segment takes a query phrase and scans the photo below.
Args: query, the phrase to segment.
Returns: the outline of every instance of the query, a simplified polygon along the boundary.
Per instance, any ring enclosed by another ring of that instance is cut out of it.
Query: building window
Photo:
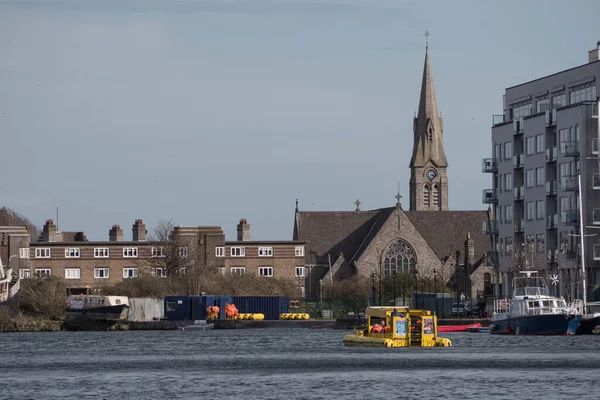
[[[188,247],[179,247],[178,252],[179,250],[179,256],[183,258],[187,258],[188,256]]]
[[[549,109],[550,105],[550,99],[547,97],[543,98],[538,99],[536,105],[537,113],[540,113],[545,111]]]
[[[241,275],[245,274],[246,270],[245,267],[231,267],[231,274],[236,274]]]
[[[545,217],[545,204],[544,200],[538,200],[540,201],[536,201],[536,218],[539,219],[544,219]]]
[[[538,186],[542,186],[545,184],[544,179],[544,167],[540,167],[536,168],[536,185]]]
[[[526,187],[529,188],[534,187],[535,185],[534,174],[534,170],[532,169],[527,169],[526,172]]]
[[[38,278],[42,278],[51,276],[51,270],[46,268],[41,268],[43,269],[36,269],[35,271],[36,275]]]
[[[266,277],[272,277],[273,275],[273,267],[259,267],[259,276]]]
[[[511,237],[506,237],[505,240],[505,253],[508,257],[509,256],[513,254],[513,238]]]
[[[166,249],[163,247],[152,247],[151,252],[152,257],[166,257]]]
[[[527,202],[526,205],[526,219],[529,220],[533,220],[535,217],[535,203],[533,202]]]
[[[536,249],[538,253],[544,253],[545,251],[545,235],[543,234],[537,234],[536,237]]]
[[[501,161],[503,160],[502,155],[502,145],[500,144],[495,144],[494,147],[494,158],[495,156],[496,160]]]
[[[231,247],[231,256],[234,257],[244,257],[245,255],[245,247]]]
[[[544,135],[542,134],[540,134],[535,136],[536,146],[536,153],[543,153],[544,151]]]
[[[134,258],[138,257],[138,250],[135,246],[134,248],[123,248],[123,257],[128,258]]]
[[[519,103],[512,105],[512,108],[510,108],[510,113],[511,119],[516,119],[530,115],[531,115],[532,109],[532,105],[530,99],[528,103],[524,102]]]
[[[533,136],[530,136],[526,138],[526,155],[533,155],[535,150],[535,141]]]
[[[508,173],[504,175],[504,186],[506,191],[511,191],[512,189],[512,173]]]
[[[123,268],[123,278],[131,278],[138,277],[138,268]]]
[[[30,278],[31,273],[30,269],[19,269],[19,275],[20,279],[26,279]]]
[[[97,279],[108,279],[109,277],[109,268],[94,268],[94,278]]]
[[[439,189],[437,185],[434,185],[432,189],[432,193],[433,207],[435,208],[439,208],[440,199],[439,190]]]
[[[512,221],[513,217],[513,206],[511,205],[506,205],[505,208],[505,222],[509,223]]]
[[[585,101],[596,101],[596,87],[594,82],[592,82],[587,84],[581,85],[573,88],[569,93],[570,104],[574,104]]]
[[[65,258],[79,258],[80,256],[80,249],[78,248],[65,248]]]
[[[405,273],[414,273],[415,270],[416,260],[415,252],[410,245],[402,240],[398,240],[390,245],[384,254],[383,263],[384,273],[385,277],[390,277],[394,272]]]
[[[268,257],[273,256],[273,248],[271,247],[259,247],[258,250],[258,255],[261,257]]]
[[[559,92],[552,97],[552,108],[554,109],[562,107],[566,105],[566,96],[564,92]]]
[[[38,258],[50,258],[51,256],[51,249],[49,248],[36,248],[35,251],[35,257]]]
[[[298,277],[304,277],[305,271],[305,267],[296,267],[295,270],[295,276]]]
[[[226,268],[222,267],[219,267],[218,269],[218,273],[221,275],[225,275],[226,271]]]
[[[108,258],[109,256],[109,249],[107,248],[94,248],[94,257],[97,258]]]
[[[68,268],[66,269],[65,270],[65,279],[80,279],[80,268]]]
[[[427,208],[430,207],[430,190],[429,185],[425,184],[423,187],[423,206]]]
[[[20,248],[19,251],[19,258],[29,258],[30,250],[29,248]]]
[[[298,257],[304,257],[304,246],[296,246],[295,249],[295,256]]]
[[[218,246],[220,247],[216,247],[215,250],[216,257],[225,257],[225,247]]]
[[[512,157],[512,142],[505,142],[504,145],[504,159],[507,160],[511,159]]]
[[[151,275],[155,277],[167,277],[166,268],[152,268],[151,271]]]

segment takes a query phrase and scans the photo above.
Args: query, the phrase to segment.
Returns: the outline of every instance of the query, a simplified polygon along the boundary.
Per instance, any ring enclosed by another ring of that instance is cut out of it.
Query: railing
[[[484,221],[482,224],[482,233],[486,235],[492,234],[496,234],[498,231],[497,226],[497,222],[496,220],[492,220],[490,221]]]
[[[561,219],[563,224],[566,225],[575,226],[579,225],[579,211],[577,210],[566,210],[562,212]]]
[[[494,173],[498,171],[496,159],[492,158],[485,158],[483,159],[482,172],[485,173]]]
[[[592,210],[592,224],[595,225],[600,225],[600,209],[596,208]]]
[[[509,299],[499,299],[494,301],[494,313],[498,314],[499,313],[506,313],[510,311],[511,305],[511,300]]]
[[[483,204],[495,204],[499,201],[496,195],[496,191],[493,189],[484,189],[482,192],[482,200]]]
[[[592,139],[591,144],[591,154],[596,155],[600,154],[599,153],[598,148],[598,140],[596,139]]]
[[[593,259],[596,260],[600,260],[600,244],[594,244],[593,247]]]
[[[521,168],[523,167],[524,159],[524,155],[522,154],[518,155],[513,156],[513,164],[514,168]]]
[[[561,155],[565,156],[566,157],[578,157],[579,155],[579,143],[575,141],[564,141],[566,142],[561,142]]]
[[[552,215],[547,215],[546,224],[547,229],[556,229],[558,224],[558,215],[554,214],[550,214]]]
[[[561,187],[563,191],[578,191],[578,181],[577,176],[563,176],[561,179]]]
[[[556,109],[551,109],[553,110],[547,110],[545,111],[546,123],[547,126],[551,126],[556,124]]]
[[[504,113],[500,115],[493,115],[492,118],[492,122],[493,126],[501,124],[506,122]]]
[[[557,157],[557,149],[555,145],[554,147],[548,148],[546,150],[546,162],[551,162],[556,161]]]
[[[598,173],[593,173],[592,176],[592,188],[595,190],[599,190],[600,188],[600,174]]]
[[[512,120],[514,121],[513,122],[513,131],[515,135],[522,133],[523,133],[524,127],[524,122],[523,117]]]
[[[549,195],[556,195],[557,189],[557,184],[556,180],[546,181],[546,194]]]
[[[519,219],[515,219],[514,222],[514,232],[523,232],[525,227],[525,219],[523,218]]]
[[[515,187],[513,188],[513,192],[514,200],[523,200],[524,194],[524,187],[522,186],[518,186],[520,187]]]

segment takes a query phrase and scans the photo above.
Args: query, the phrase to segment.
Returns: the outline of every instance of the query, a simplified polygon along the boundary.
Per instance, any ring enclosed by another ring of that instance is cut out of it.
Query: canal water
[[[0,399],[326,399],[600,399],[600,336],[550,337],[504,336],[475,333],[452,333],[443,335],[451,338],[454,346],[450,348],[422,348],[392,349],[343,347],[342,338],[347,331],[299,329],[248,329],[242,330],[180,331],[77,332],[0,334]]]

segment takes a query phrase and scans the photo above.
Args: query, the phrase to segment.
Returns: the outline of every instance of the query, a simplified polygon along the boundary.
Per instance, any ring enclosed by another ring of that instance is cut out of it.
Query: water
[[[344,347],[341,339],[347,331],[296,329],[249,329],[241,330],[20,333],[0,335],[0,399],[305,399],[512,399],[600,399],[600,336],[550,337],[503,336],[472,333],[444,334],[452,339],[454,347],[397,349]]]

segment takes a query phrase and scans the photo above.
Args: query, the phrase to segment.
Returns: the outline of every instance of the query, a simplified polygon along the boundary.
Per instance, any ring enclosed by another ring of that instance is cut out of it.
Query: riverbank
[[[62,330],[62,321],[25,317],[20,316],[12,319],[3,319],[0,323],[0,332],[56,332]]]

